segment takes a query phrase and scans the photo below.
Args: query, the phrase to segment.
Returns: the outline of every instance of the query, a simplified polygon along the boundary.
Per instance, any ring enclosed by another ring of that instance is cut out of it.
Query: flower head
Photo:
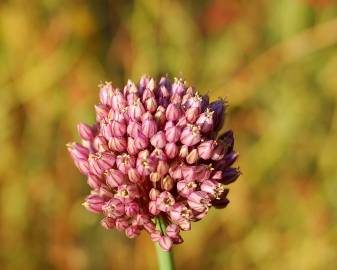
[[[86,176],[91,192],[83,204],[89,211],[103,215],[101,225],[107,229],[115,228],[124,232],[130,238],[137,237],[143,229],[150,234],[152,240],[157,242],[165,250],[169,250],[173,245],[183,242],[179,232],[191,229],[191,223],[204,218],[211,207],[224,208],[228,203],[228,184],[236,180],[240,174],[239,168],[231,167],[239,155],[233,150],[234,141],[233,132],[228,131],[221,135],[217,134],[223,125],[226,107],[223,99],[209,103],[209,98],[198,94],[181,79],[177,79],[171,84],[167,77],[163,77],[157,82],[149,76],[143,76],[138,85],[129,80],[122,91],[113,87],[111,83],[100,85],[100,103],[95,105],[96,121],[92,126],[80,122],[78,130],[82,143],[71,143],[67,145],[70,154],[80,172]],[[159,218],[167,224],[166,229],[155,227]]]

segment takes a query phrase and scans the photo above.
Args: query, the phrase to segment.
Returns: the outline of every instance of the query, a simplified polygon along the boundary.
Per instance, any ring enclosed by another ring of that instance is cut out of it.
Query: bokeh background
[[[98,223],[98,217],[84,210],[80,203],[90,190],[69,157],[64,144],[77,138],[75,124],[80,121],[91,123],[94,119],[93,104],[98,101],[98,82],[108,80],[120,87],[129,78],[136,80],[145,72],[155,76],[167,73],[173,76],[182,76],[203,93],[208,93],[213,98],[226,96],[230,104],[225,126],[234,130],[237,142],[236,148],[241,154],[239,164],[244,175],[231,187],[229,207],[222,211],[211,211],[207,219],[193,225],[192,231],[184,234],[185,243],[174,249],[177,269],[221,269],[234,270],[257,269],[287,269],[291,270],[336,269],[337,261],[337,2],[332,0],[208,0],[161,0],[116,1],[62,0],[2,0],[0,6],[0,270],[33,269],[156,269],[155,250],[147,235],[142,235],[133,242],[117,231],[107,232]]]

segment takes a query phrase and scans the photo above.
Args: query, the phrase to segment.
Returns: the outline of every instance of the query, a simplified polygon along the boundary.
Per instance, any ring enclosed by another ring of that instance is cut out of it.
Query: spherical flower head
[[[210,102],[207,95],[203,96],[198,93],[182,79],[175,79],[171,83],[168,77],[163,77],[158,80],[144,75],[137,84],[129,80],[121,90],[108,83],[100,84],[99,103],[95,105],[96,122],[91,125],[80,123],[77,127],[81,142],[67,144],[68,151],[79,171],[86,176],[87,182],[91,190],[83,204],[87,210],[102,216],[101,225],[108,230],[116,229],[124,232],[127,237],[136,238],[143,229],[148,232],[152,240],[159,243],[163,250],[170,250],[172,246],[184,242],[179,232],[191,230],[191,223],[205,218],[210,208],[222,209],[228,205],[228,185],[236,180],[240,174],[239,168],[232,167],[238,156],[234,149],[234,136],[231,130],[218,134],[224,124],[226,105],[222,99]],[[159,220],[165,224],[164,228],[158,225]]]

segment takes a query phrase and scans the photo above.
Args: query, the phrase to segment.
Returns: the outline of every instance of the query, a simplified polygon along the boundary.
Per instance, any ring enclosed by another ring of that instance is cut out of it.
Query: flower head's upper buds
[[[70,154],[80,172],[86,175],[91,194],[86,199],[84,205],[89,211],[103,215],[101,223],[104,228],[122,230],[130,239],[138,236],[142,230],[148,231],[153,241],[158,242],[162,249],[169,250],[173,244],[179,244],[183,242],[179,232],[191,230],[191,223],[200,220],[206,216],[211,206],[215,208],[223,208],[228,204],[227,193],[227,184],[235,181],[240,174],[239,169],[231,167],[239,155],[233,150],[234,144],[233,131],[228,131],[218,137],[218,132],[222,127],[224,121],[225,103],[221,100],[210,103],[207,95],[200,95],[182,79],[175,79],[172,85],[167,77],[162,77],[159,82],[144,74],[137,85],[129,80],[121,90],[112,87],[111,82],[100,85],[100,103],[95,106],[96,121],[92,126],[80,123],[77,130],[82,140],[80,144],[74,143],[66,145]],[[166,225],[166,229],[156,227],[159,218]]]

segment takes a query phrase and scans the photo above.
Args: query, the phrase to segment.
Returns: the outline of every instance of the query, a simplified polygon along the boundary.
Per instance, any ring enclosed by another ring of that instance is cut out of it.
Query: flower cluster
[[[224,208],[230,202],[227,198],[228,190],[227,185],[237,179],[240,173],[237,168],[231,167],[238,155],[233,149],[234,140],[232,131],[228,131],[218,137],[218,132],[223,126],[226,105],[222,99],[210,103],[207,95],[201,96],[180,79],[175,79],[172,84],[167,77],[163,77],[157,82],[151,77],[143,76],[138,85],[129,80],[123,90],[116,89],[109,82],[100,86],[100,103],[95,105],[96,115],[96,123],[91,126],[82,123],[77,126],[82,143],[71,143],[67,145],[70,154],[81,173],[87,176],[87,182],[91,189],[91,193],[85,200],[84,205],[89,211],[104,215],[101,224],[107,229],[115,228],[124,232],[130,239],[138,236],[143,229],[149,233],[152,240],[158,242],[163,250],[169,250],[173,244],[178,244],[182,242],[180,231],[191,230],[191,222],[203,219],[211,207]],[[159,226],[160,221],[166,226]]]

